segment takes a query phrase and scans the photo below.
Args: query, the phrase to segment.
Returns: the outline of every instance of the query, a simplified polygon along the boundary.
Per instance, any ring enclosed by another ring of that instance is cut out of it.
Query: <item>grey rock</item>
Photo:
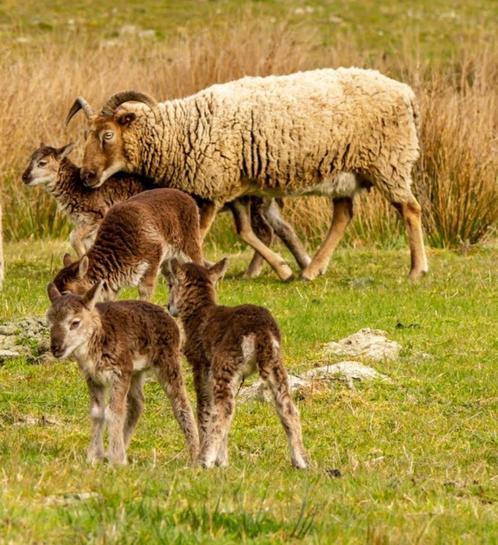
[[[356,333],[337,342],[331,342],[326,345],[324,349],[324,356],[331,356],[361,358],[367,358],[375,361],[390,360],[394,360],[398,358],[401,351],[401,345],[394,341],[389,340],[385,331],[375,329],[365,328]]]

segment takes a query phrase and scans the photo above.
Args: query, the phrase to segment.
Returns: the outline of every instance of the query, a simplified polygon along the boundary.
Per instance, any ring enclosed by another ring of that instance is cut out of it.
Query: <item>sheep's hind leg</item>
[[[263,198],[253,197],[252,196],[250,204],[250,214],[252,227],[255,234],[265,245],[269,247],[272,245],[274,238],[274,233],[272,228],[267,219],[263,209],[264,203]],[[244,275],[247,278],[255,278],[259,276],[262,270],[264,263],[264,259],[262,255],[255,250],[251,261]]]
[[[310,264],[311,260],[303,245],[290,224],[284,220],[281,214],[281,209],[276,199],[271,199],[265,212],[265,218],[278,236],[288,248],[295,258],[300,268],[304,269]]]
[[[424,244],[421,217],[421,206],[412,194],[410,199],[404,202],[394,202],[392,203],[403,219],[405,223],[409,241],[411,260],[411,267],[409,275],[410,279],[415,281],[419,279],[428,272],[428,264]]]
[[[333,253],[344,236],[345,231],[353,216],[353,198],[341,198],[333,199],[333,216],[331,225],[324,241],[308,266],[302,271],[302,278],[306,280],[314,280],[317,276],[325,273]]]
[[[249,208],[249,202],[245,199],[240,199],[233,202],[231,206],[234,213],[236,223],[237,231],[243,240],[261,254],[277,273],[280,279],[287,281],[292,278],[292,271],[280,255],[274,252],[258,239],[252,229],[251,224]]]

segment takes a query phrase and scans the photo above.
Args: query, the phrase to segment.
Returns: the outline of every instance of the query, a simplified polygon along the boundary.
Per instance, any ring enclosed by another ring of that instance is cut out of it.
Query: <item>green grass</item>
[[[422,52],[432,55],[448,54],[459,44],[455,36],[496,26],[498,11],[495,0],[468,0],[464,1],[444,0],[391,1],[380,4],[372,0],[312,0],[304,2],[299,0],[219,0],[204,1],[192,0],[133,0],[119,5],[109,0],[80,0],[69,3],[51,0],[26,0],[22,3],[4,0],[0,2],[0,37],[24,36],[31,40],[46,37],[53,39],[68,31],[75,34],[90,33],[98,37],[110,39],[118,36],[125,26],[133,25],[140,30],[153,30],[157,39],[167,39],[179,33],[198,31],[221,20],[231,19],[242,25],[248,10],[270,20],[286,20],[292,25],[302,25],[322,35],[325,43],[334,42],[337,34],[349,35],[370,53],[384,51],[394,54],[404,41],[407,29],[418,32]]]
[[[183,442],[164,395],[153,381],[146,385],[146,410],[129,450],[131,463],[127,468],[89,467],[84,460],[89,431],[86,388],[74,363],[64,362],[33,366],[20,359],[0,368],[0,543],[19,544],[255,543],[448,544],[498,543],[498,439],[496,421],[498,406],[497,335],[498,311],[496,247],[487,247],[463,256],[444,251],[430,252],[431,273],[419,286],[406,282],[407,250],[377,251],[339,250],[329,274],[313,283],[279,283],[270,272],[253,282],[239,278],[249,254],[234,255],[228,276],[220,285],[219,296],[223,304],[260,303],[271,309],[282,328],[287,368],[299,372],[319,363],[322,344],[369,326],[384,329],[405,347],[398,362],[373,364],[394,382],[361,384],[353,391],[340,383],[327,391],[315,392],[298,401],[303,423],[305,441],[313,463],[309,472],[291,470],[284,436],[272,407],[255,402],[238,406],[230,441],[231,468],[224,470],[204,471],[188,468]],[[7,283],[0,297],[0,316],[5,319],[46,312],[45,286],[58,266],[64,247],[59,241],[7,244]],[[96,497],[59,506],[51,496],[93,491]],[[53,425],[15,425],[25,415],[49,417]],[[154,300],[164,304],[167,292],[162,284]],[[221,257],[215,250],[210,257]]]

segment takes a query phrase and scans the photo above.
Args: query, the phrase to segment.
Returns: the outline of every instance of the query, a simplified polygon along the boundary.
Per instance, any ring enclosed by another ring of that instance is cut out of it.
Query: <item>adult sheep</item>
[[[329,195],[332,201],[334,212],[329,232],[310,264],[303,271],[302,276],[308,281],[325,272],[330,258],[352,217],[354,194],[362,188],[374,185],[398,210],[406,223],[411,253],[410,278],[417,279],[428,270],[421,225],[421,209],[411,190],[411,171],[419,155],[416,121],[417,114],[415,96],[410,87],[374,71],[356,68],[310,70],[285,76],[249,77],[227,83],[214,85],[189,97],[158,103],[146,95],[134,91],[115,94],[106,102],[100,115],[91,116],[83,162],[83,174],[89,186],[96,187],[117,171],[134,172],[165,181],[171,186],[212,202],[214,210],[231,201],[242,239],[263,255],[283,280],[293,274],[282,258],[259,241],[252,233],[246,196],[273,196]],[[68,115],[69,120],[81,106],[77,100]],[[128,101],[142,102],[147,105],[122,107]],[[207,226],[215,213],[210,213],[202,222]]]

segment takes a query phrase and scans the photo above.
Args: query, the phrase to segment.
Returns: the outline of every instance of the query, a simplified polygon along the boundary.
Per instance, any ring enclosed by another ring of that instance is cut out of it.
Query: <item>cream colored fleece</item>
[[[410,87],[374,71],[355,68],[339,68],[308,71],[285,76],[249,77],[223,84],[217,84],[186,98],[160,103],[158,120],[151,110],[142,105],[134,107],[139,114],[136,120],[123,134],[126,156],[135,171],[153,178],[167,181],[171,186],[213,201],[226,202],[244,194],[277,195],[336,194],[342,179],[339,172],[354,173],[372,182],[393,202],[404,202],[410,198],[411,170],[420,155],[416,124],[416,103],[414,94]]]

